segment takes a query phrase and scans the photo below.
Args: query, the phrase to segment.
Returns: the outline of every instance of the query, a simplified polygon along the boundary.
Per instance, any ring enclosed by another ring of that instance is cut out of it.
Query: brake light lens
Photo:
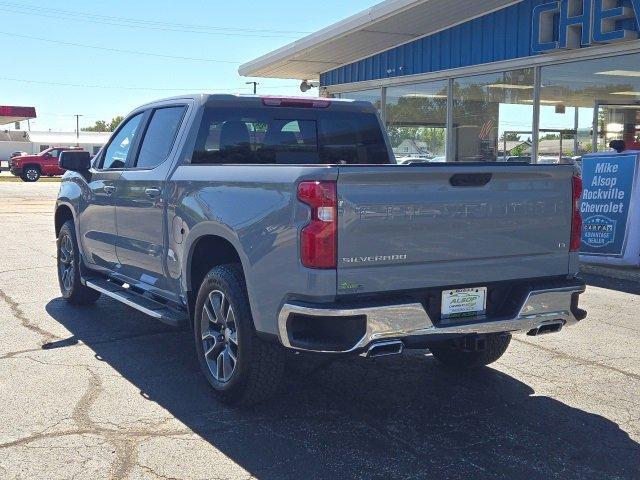
[[[330,100],[318,99],[308,99],[292,97],[271,97],[267,96],[262,98],[262,102],[264,106],[281,107],[308,108],[328,108],[331,104]]]
[[[583,191],[583,179],[577,176],[573,176],[572,180],[573,192],[573,203],[572,226],[570,248],[570,252],[579,252],[581,247],[583,221],[580,209],[580,203]]]
[[[306,181],[299,184],[297,195],[299,201],[311,207],[311,220],[300,232],[300,248],[301,262],[305,267],[315,269],[335,269],[337,265],[337,187],[335,181]]]

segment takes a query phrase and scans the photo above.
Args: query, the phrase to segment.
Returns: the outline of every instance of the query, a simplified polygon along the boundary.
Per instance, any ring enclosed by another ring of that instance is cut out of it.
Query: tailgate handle
[[[491,181],[492,177],[492,173],[483,173],[481,174],[457,174],[453,175],[450,179],[450,184],[454,187],[481,187],[487,185]]]

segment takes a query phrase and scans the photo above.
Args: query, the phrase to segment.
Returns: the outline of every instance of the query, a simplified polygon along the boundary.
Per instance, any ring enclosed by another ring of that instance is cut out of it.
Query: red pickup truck
[[[26,182],[35,182],[39,180],[41,176],[52,176],[61,175],[66,171],[59,167],[58,159],[61,152],[69,150],[84,150],[79,147],[51,147],[35,155],[18,156],[10,159],[10,170],[12,174],[19,177]]]

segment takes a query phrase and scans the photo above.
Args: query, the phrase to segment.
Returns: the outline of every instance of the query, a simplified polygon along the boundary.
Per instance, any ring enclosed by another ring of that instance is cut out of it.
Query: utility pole
[[[246,82],[247,85],[253,85],[253,94],[256,95],[257,93],[257,85],[259,85],[259,83],[254,81],[249,81],[251,82]]]
[[[77,115],[73,115],[76,117],[76,140],[77,138],[76,146],[79,147],[79,118],[84,115],[75,114]]]

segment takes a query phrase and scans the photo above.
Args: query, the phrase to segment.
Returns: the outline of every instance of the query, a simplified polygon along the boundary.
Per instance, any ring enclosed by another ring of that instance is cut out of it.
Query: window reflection
[[[542,67],[541,72],[541,90],[539,158],[541,162],[566,162],[567,157],[577,160],[586,153],[593,151],[594,137],[594,122],[596,127],[596,145],[598,151],[607,150],[611,140],[624,140],[628,148],[640,148],[640,107],[638,103],[640,97],[640,54],[574,62]]]
[[[399,163],[436,162],[445,162],[447,139],[446,129],[448,85],[447,81],[434,82],[388,88],[386,98],[386,116],[388,133],[395,156]]]
[[[453,141],[454,147],[453,160],[459,162],[479,162],[512,161],[514,157],[518,157],[518,161],[530,161],[531,149],[534,89],[534,69],[524,69],[507,72],[467,77],[455,79],[453,90]]]

